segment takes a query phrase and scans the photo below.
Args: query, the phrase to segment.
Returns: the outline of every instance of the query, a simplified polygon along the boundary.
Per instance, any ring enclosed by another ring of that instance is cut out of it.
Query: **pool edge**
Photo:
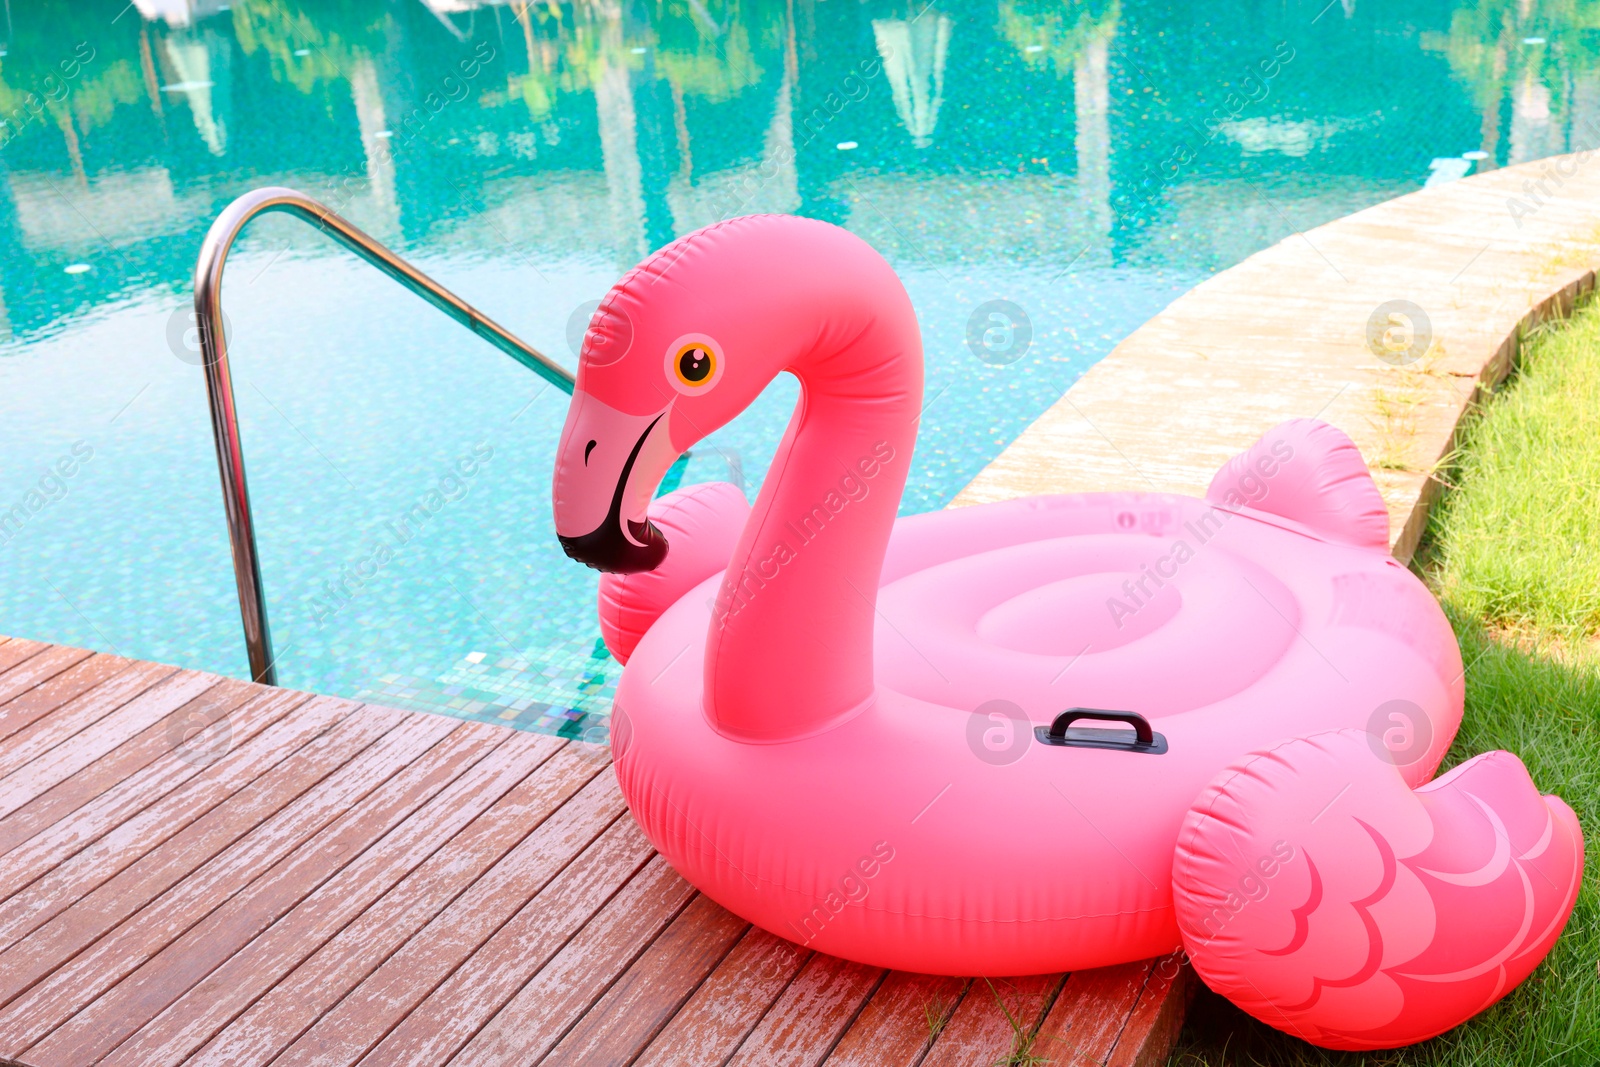
[[[1316,416],[1338,427],[1356,441],[1389,508],[1391,551],[1404,563],[1413,556],[1440,488],[1435,472],[1452,451],[1461,420],[1479,397],[1509,374],[1525,332],[1544,320],[1568,314],[1577,298],[1594,287],[1600,244],[1600,200],[1600,166],[1591,167],[1593,152],[1580,152],[1507,167],[1393,199],[1287,238],[1195,286],[1117,345],[956,495],[952,507],[1040,494],[1103,491],[1155,491],[1202,495],[1215,470],[1281,420]],[[1431,324],[1431,345],[1413,362],[1394,366],[1379,359],[1368,344],[1368,323],[1382,305],[1401,300],[1421,308]]]

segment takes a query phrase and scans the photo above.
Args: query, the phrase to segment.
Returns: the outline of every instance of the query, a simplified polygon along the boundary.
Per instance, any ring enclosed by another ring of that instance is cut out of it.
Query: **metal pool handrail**
[[[287,187],[266,187],[243,194],[228,205],[211,226],[201,246],[194,278],[195,320],[199,336],[251,677],[263,684],[276,685],[276,671],[230,371],[222,313],[222,277],[227,258],[236,236],[251,219],[264,213],[283,212],[313,225],[378,269],[523,365],[570,394],[574,388],[574,376],[316,200]]]

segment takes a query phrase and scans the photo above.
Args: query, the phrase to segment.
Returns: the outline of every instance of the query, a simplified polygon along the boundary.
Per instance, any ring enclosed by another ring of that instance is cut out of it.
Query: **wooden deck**
[[[0,638],[0,1059],[25,1065],[314,1064],[726,1064],[991,1066],[1016,1051],[1013,1022],[1032,1039],[1031,1054],[1060,1065],[1162,1063],[1177,1033],[1189,978],[1171,959],[1065,976],[970,981],[879,970],[817,954],[754,928],[698,894],[655,854],[628,816],[604,748],[490,725],[321,697],[32,641]]]

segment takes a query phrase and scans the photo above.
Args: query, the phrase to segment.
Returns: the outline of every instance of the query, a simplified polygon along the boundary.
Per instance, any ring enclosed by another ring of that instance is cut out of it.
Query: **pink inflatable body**
[[[1313,422],[1285,423],[1220,471],[1205,500],[1147,493],[1044,497],[896,519],[922,405],[921,339],[909,301],[890,267],[859,239],[823,223],[770,215],[724,222],[673,243],[618,282],[591,322],[554,477],[555,524],[569,555],[604,570],[600,612],[608,643],[626,662],[613,719],[615,767],[635,817],[663,856],[707,895],[766,929],[820,950],[871,964],[932,973],[1003,975],[1076,970],[1168,953],[1181,944],[1173,860],[1182,830],[1192,856],[1231,856],[1238,825],[1190,810],[1215,777],[1248,753],[1316,732],[1353,728],[1374,741],[1362,758],[1410,793],[1437,769],[1462,716],[1462,663],[1450,628],[1430,594],[1387,550],[1387,512],[1356,450],[1338,430]],[[753,509],[729,486],[695,486],[650,503],[654,489],[675,457],[738,414],[783,370],[799,378],[803,396]],[[1479,865],[1470,809],[1438,822],[1428,864],[1450,872]],[[1358,907],[1326,893],[1315,907],[1291,872],[1324,847],[1306,838],[1260,910]],[[1289,774],[1241,805],[1330,804],[1325,778]],[[1341,956],[1308,940],[1275,965],[1345,982]],[[1525,776],[1485,802],[1485,820],[1499,803],[1542,803]],[[1535,907],[1537,924],[1557,932],[1572,901],[1547,894]],[[1581,841],[1566,823],[1548,847],[1581,863]],[[1347,833],[1325,864],[1369,863]],[[1206,900],[1209,867],[1196,860],[1184,900]],[[1417,823],[1416,802],[1372,817]],[[1226,958],[1241,962],[1257,943],[1245,939]]]

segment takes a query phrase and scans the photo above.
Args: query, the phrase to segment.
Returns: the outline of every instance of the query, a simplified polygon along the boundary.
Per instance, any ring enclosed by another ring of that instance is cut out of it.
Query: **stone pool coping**
[[[1150,491],[1202,495],[1219,465],[1287,418],[1315,417],[1339,427],[1357,443],[1389,508],[1392,551],[1404,563],[1414,554],[1441,486],[1436,473],[1455,446],[1457,428],[1476,400],[1509,373],[1523,335],[1540,321],[1568,313],[1577,297],[1593,288],[1600,255],[1600,161],[1587,151],[1495,170],[1396,198],[1285,239],[1194,287],[1129,336],[1022,433],[955,498],[953,507],[1037,494],[1103,491]],[[1431,326],[1432,342],[1416,360],[1397,366],[1378,358],[1368,341],[1369,319],[1389,301],[1407,301],[1423,310]]]

